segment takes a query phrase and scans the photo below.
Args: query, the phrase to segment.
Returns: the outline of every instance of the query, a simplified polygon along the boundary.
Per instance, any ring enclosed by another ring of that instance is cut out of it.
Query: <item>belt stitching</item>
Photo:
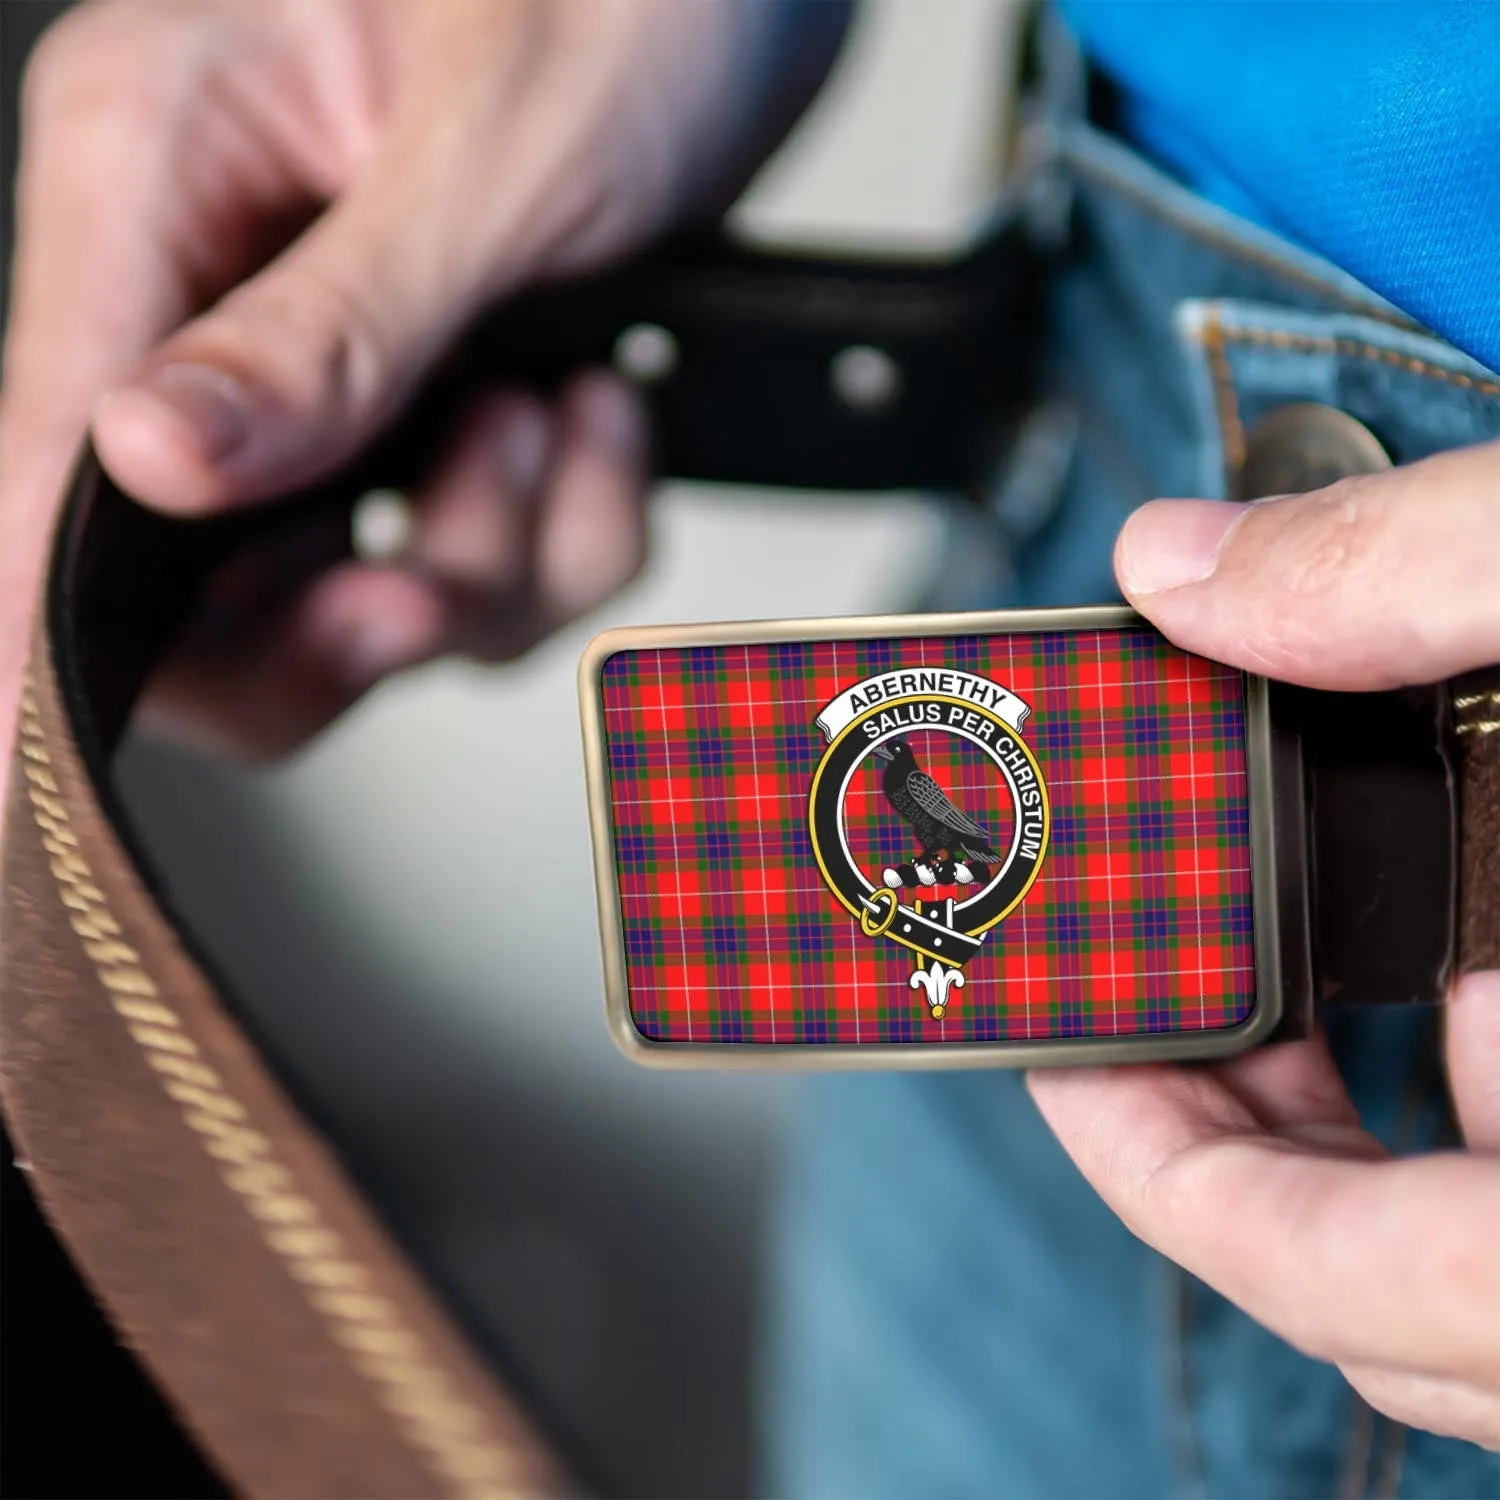
[[[1500,732],[1500,717],[1481,717],[1482,713],[1500,710],[1500,689],[1453,696],[1452,702],[1455,718],[1455,733],[1462,735],[1486,736]]]
[[[1422,377],[1446,382],[1482,395],[1500,395],[1500,379],[1485,379],[1449,369],[1444,366],[1374,344],[1353,339],[1299,334],[1283,330],[1240,327],[1220,324],[1223,339],[1308,352],[1328,352],[1385,363]]]
[[[1500,395],[1500,380],[1483,379],[1452,370],[1438,364],[1356,339],[1301,334],[1282,330],[1226,326],[1214,310],[1191,332],[1206,352],[1212,380],[1226,471],[1236,473],[1244,458],[1244,431],[1238,408],[1237,390],[1225,347],[1230,342],[1265,346],[1292,351],[1329,353],[1387,364],[1424,378],[1440,381],[1486,396]],[[1500,730],[1500,721],[1481,721],[1464,727],[1463,732],[1488,734]]]
[[[1237,390],[1225,348],[1225,331],[1217,314],[1213,312],[1201,326],[1200,341],[1207,354],[1213,384],[1216,415],[1219,422],[1225,474],[1237,474],[1243,464],[1245,456],[1244,428],[1239,414]]]
[[[249,1111],[229,1094],[216,1071],[201,1061],[201,1049],[186,1033],[180,1017],[160,1000],[158,987],[142,967],[139,954],[122,939],[123,931],[80,848],[80,842],[53,771],[33,676],[28,674],[21,702],[19,750],[34,818],[68,919],[112,1005],[209,1156],[228,1165],[221,1178],[235,1194],[354,1367],[375,1387],[378,1399],[429,1468],[467,1500],[498,1500],[519,1494],[512,1454],[475,1431],[485,1424],[479,1412],[452,1394],[449,1377],[430,1361],[390,1300],[363,1290],[370,1280],[364,1267],[344,1252],[337,1234],[321,1225],[316,1205],[296,1191],[291,1171],[275,1159],[268,1139],[248,1125]]]

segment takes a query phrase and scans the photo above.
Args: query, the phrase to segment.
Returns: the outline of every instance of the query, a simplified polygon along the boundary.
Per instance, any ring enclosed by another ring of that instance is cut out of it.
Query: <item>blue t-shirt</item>
[[[1122,87],[1125,129],[1138,146],[1212,199],[1314,250],[1489,367],[1500,369],[1500,2],[1478,0],[1062,0],[1062,11],[1091,57]]]

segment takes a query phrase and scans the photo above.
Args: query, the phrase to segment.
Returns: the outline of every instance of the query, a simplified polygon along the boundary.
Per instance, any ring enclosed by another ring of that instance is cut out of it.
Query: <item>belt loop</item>
[[[1084,119],[1087,105],[1087,70],[1081,47],[1053,4],[1041,6],[1034,23],[1033,38],[1039,87],[1048,115],[1061,127]]]
[[[1016,131],[1008,173],[1032,240],[1043,250],[1057,250],[1065,242],[1071,214],[1072,188],[1061,166],[1063,140],[1069,130],[1085,118],[1087,103],[1087,73],[1083,56],[1076,40],[1052,4],[1034,5],[1023,21],[1023,35],[1018,49]]]

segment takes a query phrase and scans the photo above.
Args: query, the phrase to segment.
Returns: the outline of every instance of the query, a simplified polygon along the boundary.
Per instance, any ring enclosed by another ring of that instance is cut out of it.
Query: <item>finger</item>
[[[4,387],[0,400],[0,687],[0,739],[6,736],[48,531],[100,392],[137,368],[148,350],[200,305],[249,270],[286,237],[288,224],[307,212],[314,189],[272,142],[256,139],[222,93],[204,89],[206,76],[240,49],[242,15],[164,6],[96,5],[79,7],[50,29],[33,55],[26,75]]]
[[[45,35],[28,67],[22,101],[23,128],[16,186],[17,234],[12,264],[0,413],[0,684],[0,738],[8,745],[15,690],[29,638],[28,624],[48,533],[94,399],[103,385],[137,363],[142,353],[183,311],[181,287],[161,244],[152,233],[151,193],[162,157],[158,142],[128,126],[96,67],[79,67],[92,17],[81,11]]]
[[[101,392],[130,374],[157,340],[280,248],[326,189],[304,106],[255,44],[260,17],[252,11],[116,3],[80,6],[46,31],[26,70],[3,415],[7,480],[40,462],[33,487],[51,494],[59,487]],[[236,87],[224,86],[230,62]]]
[[[300,746],[347,709],[379,679],[428,659],[440,649],[448,622],[444,602],[432,584],[400,568],[348,563],[321,577],[280,610],[278,616],[217,647],[198,641],[181,650],[156,677],[138,715],[141,729],[213,754],[260,759],[279,757]]]
[[[610,597],[638,570],[645,548],[646,411],[637,391],[612,375],[592,371],[570,383],[554,416],[548,464],[536,493],[518,506],[515,489],[503,486],[499,498],[507,514],[498,570],[457,569],[450,564],[431,571],[449,605],[449,647],[485,661],[512,660],[565,623]],[[435,522],[453,513],[453,538],[458,541],[460,501],[450,492],[425,500],[423,517],[432,506]],[[430,563],[433,544],[424,518],[419,556]],[[473,514],[483,502],[478,486],[464,505]],[[518,569],[514,564],[513,546],[524,552]],[[481,532],[495,523],[474,521]]]
[[[12,484],[42,463],[49,490],[58,488],[101,388],[133,367],[147,347],[187,312],[184,282],[156,230],[162,169],[170,151],[166,130],[157,129],[150,82],[135,85],[129,63],[110,44],[108,16],[86,7],[48,30],[29,61],[23,88],[21,149],[16,181],[17,239],[11,270],[11,310],[6,340],[4,408],[6,478]]]
[[[530,42],[529,26],[495,29],[488,14],[474,7],[475,54],[449,65],[436,86],[398,102],[387,138],[338,199],[278,258],[161,346],[135,378],[107,393],[95,411],[94,432],[103,459],[121,485],[165,508],[193,513],[283,493],[339,466],[395,411],[462,326],[534,261],[571,199],[559,206],[552,170],[567,161],[586,119],[526,135],[526,106],[539,107],[519,65]],[[494,171],[497,150],[520,133],[526,147],[507,154],[507,172]],[[513,55],[515,78],[494,62],[497,47]]]
[[[555,462],[559,424],[554,413],[529,396],[492,393],[476,403],[435,472],[418,493],[416,533],[404,563],[424,576],[442,600],[445,620],[443,649],[484,660],[507,660],[528,648],[557,622],[544,617],[536,586],[536,539],[543,498]]]
[[[186,314],[185,289],[159,230],[158,201],[168,150],[165,131],[150,129],[153,103],[145,77],[133,91],[131,59],[125,49],[97,47],[98,13],[82,8],[48,31],[32,57],[25,80],[15,201],[17,213],[0,406],[0,743],[9,745],[47,540],[94,401],[107,384],[135,366],[151,344]],[[8,764],[0,759],[0,795],[7,784]]]
[[[156,350],[138,377],[104,394],[94,412],[93,436],[103,462],[123,488],[168,510],[201,511],[284,492],[337,467],[394,411],[472,305],[471,289],[455,289],[452,298],[423,283],[389,286],[401,273],[380,264],[376,249],[402,237],[398,226],[369,223],[348,204],[336,206],[281,258]]]
[[[577,379],[565,393],[560,413],[559,455],[539,520],[536,564],[539,595],[546,611],[557,619],[571,619],[597,606],[624,586],[638,572],[646,552],[645,494],[648,430],[644,404],[634,387],[608,373],[593,372]]]
[[[1447,1069],[1458,1121],[1466,1143],[1474,1150],[1500,1154],[1500,970],[1465,975],[1456,985],[1445,1010]]]
[[[380,677],[450,650],[495,660],[516,656],[579,609],[593,605],[634,569],[640,556],[642,458],[645,448],[645,411],[633,391],[610,376],[588,375],[572,383],[555,418],[531,396],[494,392],[476,401],[432,475],[417,494],[416,532],[402,557],[379,568],[348,563],[299,593],[266,621],[255,599],[275,592],[281,573],[305,574],[308,560],[328,539],[288,536],[284,556],[254,557],[216,592],[215,612],[233,616],[234,628],[200,632],[155,680],[141,714],[143,728],[216,753],[264,758],[291,751],[342,713]],[[559,513],[567,524],[586,524],[581,539],[558,527]],[[541,558],[544,530],[556,555]],[[580,562],[568,546],[594,549]]]
[[[488,662],[512,659],[564,624],[609,598],[638,571],[645,551],[645,489],[648,428],[644,404],[634,388],[605,372],[589,372],[570,383],[553,418],[549,461],[536,494],[517,505],[515,488],[502,485],[498,498],[506,514],[503,539],[497,535],[499,571],[448,565],[429,569],[449,604],[449,647]],[[479,519],[483,485],[476,485],[463,502],[450,490],[425,499],[419,558],[430,564],[436,539],[428,537],[430,507],[434,524],[451,516],[454,544],[480,540],[459,525],[486,532],[496,523]],[[518,570],[513,563],[515,545],[525,552]]]
[[[1419,1429],[1463,1440],[1500,1450],[1500,1391],[1481,1388],[1468,1382],[1372,1366],[1346,1364],[1341,1367],[1346,1378],[1370,1405],[1397,1421]]]
[[[149,687],[137,717],[142,730],[216,754],[262,759],[293,750],[340,715],[385,672],[402,670],[444,650],[463,650],[459,596],[513,592],[530,567],[529,521],[550,454],[552,421],[535,398],[493,392],[476,399],[430,477],[413,498],[416,512],[405,541],[364,567],[339,559],[350,539],[319,519],[286,527],[212,579],[201,619]]]
[[[1350,1155],[1383,1155],[1378,1143],[1364,1131],[1321,1032],[1308,1040],[1256,1050],[1226,1066],[1212,1068],[1134,1067],[1118,1071],[1120,1083],[1134,1083],[1147,1090],[1157,1134],[1115,1130],[1114,1115],[1087,1109],[1102,1080],[1115,1081],[1116,1070],[1076,1069],[1033,1071],[1027,1075],[1027,1087],[1048,1119],[1067,1099],[1077,1099],[1063,1117],[1074,1125],[1108,1132],[1084,1147],[1091,1158],[1108,1161],[1107,1176],[1125,1181],[1151,1171],[1169,1146],[1182,1151],[1196,1145],[1207,1128],[1227,1136],[1276,1132],[1311,1143],[1330,1143]],[[1180,1132],[1173,1142],[1160,1133],[1174,1123]]]
[[[1318,1357],[1404,1367],[1500,1383],[1500,1350],[1492,1335],[1500,1310],[1500,1259],[1493,1255],[1494,1225],[1500,1221],[1500,1163],[1474,1156],[1375,1162],[1358,1132],[1317,1114],[1271,1131],[1263,1129],[1248,1106],[1207,1071],[1121,1068],[1032,1075],[1032,1091],[1045,1117],[1079,1167],[1133,1231],[1293,1343]]]
[[[644,405],[634,388],[605,372],[589,372],[569,383],[555,412],[547,412],[533,399],[512,393],[491,395],[475,407],[442,465],[418,495],[418,533],[406,560],[437,584],[448,606],[447,648],[488,661],[509,660],[567,621],[608,598],[637,571],[644,551],[644,496],[647,420]]]
[[[1440,679],[1500,657],[1500,445],[1450,452],[1401,469],[1343,480],[1316,493],[1241,506],[1211,501],[1154,501],[1131,516],[1117,544],[1115,569],[1130,601],[1171,639],[1187,649],[1274,677],[1315,687],[1371,691]]]
[[[557,422],[539,400],[522,394],[494,392],[476,400],[440,462],[415,496],[416,530],[405,560],[442,581],[500,594],[520,588],[531,566],[539,495],[554,454]]]
[[[1307,1143],[1325,1143],[1347,1154],[1379,1156],[1385,1152],[1360,1124],[1358,1112],[1336,1067],[1322,1031],[1301,1042],[1258,1049],[1205,1073],[1210,1085],[1224,1088],[1250,1110],[1259,1128],[1291,1136]]]

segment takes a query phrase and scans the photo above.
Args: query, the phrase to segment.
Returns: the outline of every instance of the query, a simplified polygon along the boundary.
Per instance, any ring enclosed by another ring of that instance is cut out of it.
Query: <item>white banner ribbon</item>
[[[969,703],[1019,731],[1030,712],[1030,706],[1005,686],[979,675],[953,669],[910,668],[875,675],[844,690],[827,705],[815,721],[830,743],[862,713],[894,700],[924,697],[942,697]]]

